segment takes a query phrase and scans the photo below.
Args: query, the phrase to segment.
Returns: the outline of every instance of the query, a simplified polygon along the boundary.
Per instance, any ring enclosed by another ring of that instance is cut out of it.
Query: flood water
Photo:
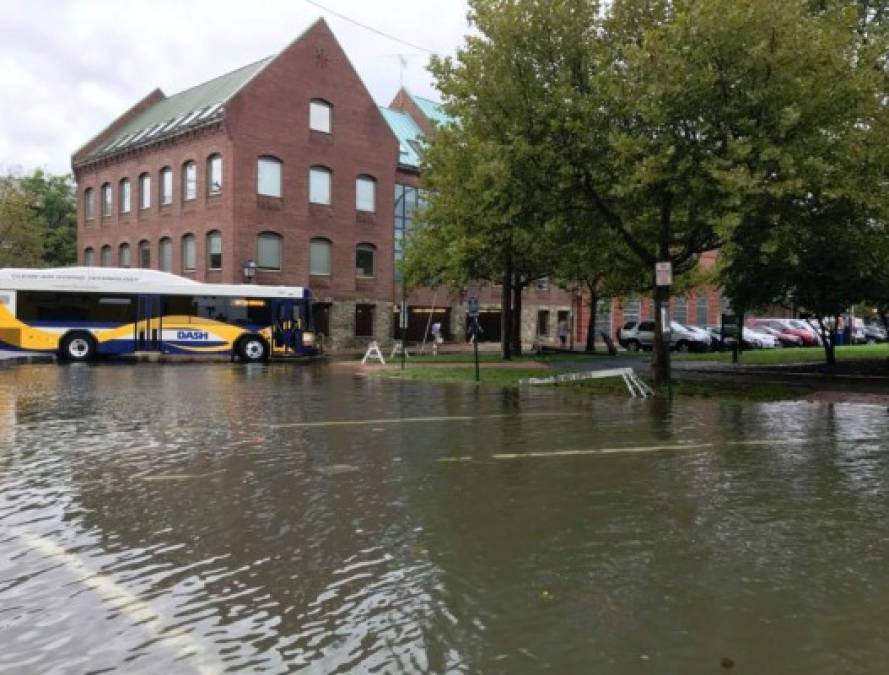
[[[35,365],[0,370],[0,673],[88,672],[533,673],[880,673],[889,661],[889,420],[885,408],[821,403],[648,402],[596,398],[560,389],[511,390],[370,380],[327,364],[211,364],[73,366]]]

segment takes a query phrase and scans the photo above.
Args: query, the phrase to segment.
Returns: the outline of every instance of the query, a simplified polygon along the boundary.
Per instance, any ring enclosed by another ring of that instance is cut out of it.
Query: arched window
[[[687,296],[677,296],[674,301],[673,320],[681,324],[687,324],[689,319],[688,314],[688,300]]]
[[[309,187],[310,194],[309,196],[310,202],[317,204],[331,205],[331,172],[328,168],[321,166],[314,166],[310,168]]]
[[[207,266],[209,270],[218,270],[222,269],[222,234],[218,231],[211,231],[207,236]]]
[[[267,156],[258,157],[257,164],[257,193],[264,196],[277,197],[282,197],[282,162],[275,157]]]
[[[310,101],[309,121],[311,130],[325,133],[331,133],[331,114],[332,106],[327,102],[320,99],[314,99]]]
[[[165,167],[161,169],[160,176],[161,181],[160,192],[160,201],[161,205],[168,205],[172,203],[173,197],[173,170],[169,167]]]
[[[193,161],[189,161],[183,164],[182,174],[183,188],[182,186],[183,201],[190,201],[196,199],[197,195],[197,174],[196,163]]]
[[[138,243],[138,260],[140,268],[151,268],[151,252],[150,243],[145,240]]]
[[[183,272],[193,272],[196,268],[196,240],[194,234],[187,234],[182,237],[181,244],[181,261]]]
[[[119,246],[118,257],[118,263],[119,267],[124,268],[129,268],[131,265],[131,249],[129,244],[124,243]]]
[[[123,178],[119,184],[119,208],[121,214],[129,213],[131,208],[131,187],[129,179]]]
[[[221,193],[223,182],[223,171],[222,158],[220,154],[213,154],[207,158],[207,194],[212,195]]]
[[[158,265],[160,270],[166,272],[172,272],[173,268],[173,255],[172,240],[168,237],[164,237],[159,240],[158,249]]]
[[[88,267],[91,267],[95,265],[95,253],[94,248],[88,247],[84,249],[83,264]]]
[[[139,201],[140,209],[147,209],[151,207],[151,176],[147,173],[142,173],[139,178]]]
[[[102,203],[102,217],[110,217],[112,214],[112,187],[110,183],[103,184],[101,189]]]
[[[310,274],[317,275],[331,275],[331,270],[332,244],[330,240],[322,238],[313,238],[310,242]]]
[[[112,249],[110,245],[103,245],[100,250],[100,265],[103,267],[112,267]]]
[[[93,220],[95,217],[95,199],[94,190],[91,188],[87,188],[83,194],[84,212],[86,220]]]
[[[356,274],[360,277],[375,277],[375,257],[376,247],[372,244],[363,243],[356,246]]]
[[[257,242],[256,263],[258,268],[268,270],[280,270],[282,259],[282,237],[276,233],[270,232],[262,232],[257,237]]]
[[[356,209],[362,211],[375,212],[375,205],[376,180],[372,176],[363,175],[356,178]]]

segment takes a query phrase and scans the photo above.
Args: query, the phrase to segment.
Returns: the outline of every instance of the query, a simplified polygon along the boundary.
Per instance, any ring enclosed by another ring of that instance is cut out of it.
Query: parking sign
[[[467,312],[470,318],[478,318],[480,311],[479,300],[477,296],[469,296],[467,302]]]

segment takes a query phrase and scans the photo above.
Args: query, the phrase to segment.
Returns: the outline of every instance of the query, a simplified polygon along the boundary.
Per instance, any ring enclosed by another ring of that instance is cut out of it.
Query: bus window
[[[127,323],[133,320],[133,296],[80,293],[63,293],[32,291],[21,291],[18,295],[17,315],[19,320],[27,322],[43,322],[66,323],[75,322],[99,324],[118,324]]]
[[[241,326],[267,326],[271,324],[271,313],[268,300],[260,298],[232,298],[213,296],[196,296],[194,300],[194,315],[200,317]]]

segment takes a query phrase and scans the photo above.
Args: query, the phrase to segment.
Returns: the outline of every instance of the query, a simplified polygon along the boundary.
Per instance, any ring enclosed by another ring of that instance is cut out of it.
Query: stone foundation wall
[[[372,340],[376,340],[384,351],[391,346],[392,338],[393,307],[391,303],[381,302],[370,299],[360,299],[356,300],[332,300],[330,310],[330,335],[325,338],[325,350],[329,352],[353,352],[364,351]],[[374,305],[373,336],[356,336],[356,305]]]

